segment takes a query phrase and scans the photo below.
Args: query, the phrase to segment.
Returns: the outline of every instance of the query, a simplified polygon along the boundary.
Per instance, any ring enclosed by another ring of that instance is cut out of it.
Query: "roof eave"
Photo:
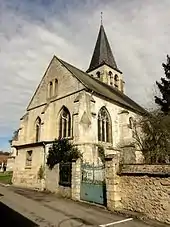
[[[87,91],[92,92],[93,91],[93,93],[94,93],[100,96],[100,97],[104,97],[105,99],[111,101],[109,102],[115,103],[121,107],[125,108],[138,114],[143,115],[147,113],[147,111],[145,109],[141,108],[141,110],[139,110],[135,108],[133,108],[125,104],[123,104],[117,101],[107,97],[108,96],[105,96],[99,92],[93,90],[91,89],[86,89]]]
[[[88,73],[104,65],[106,65],[110,67],[120,73],[123,74],[123,72],[119,70],[119,69],[114,67],[110,65],[105,62],[102,62],[102,63],[95,67],[91,68],[90,68],[85,72]]]

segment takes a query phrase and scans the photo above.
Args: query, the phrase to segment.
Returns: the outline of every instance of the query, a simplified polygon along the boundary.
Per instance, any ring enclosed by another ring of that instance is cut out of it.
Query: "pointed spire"
[[[112,51],[107,38],[104,28],[102,19],[102,12],[101,15],[101,24],[97,40],[93,54],[89,68],[87,71],[88,72],[89,72],[98,67],[104,64],[106,64],[114,69],[117,69],[118,71],[117,65],[113,56]]]

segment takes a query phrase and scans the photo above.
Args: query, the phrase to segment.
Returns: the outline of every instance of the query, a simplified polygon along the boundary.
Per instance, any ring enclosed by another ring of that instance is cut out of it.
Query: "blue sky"
[[[170,13],[169,15],[170,4],[169,0],[111,0],[106,1],[94,0],[74,0],[70,1],[56,0],[0,0],[0,66],[1,72],[0,95],[0,107],[1,111],[0,118],[0,149],[8,149],[8,139],[10,139],[13,131],[19,127],[19,119],[24,114],[28,103],[50,61],[54,54],[80,68],[86,70],[88,66],[94,47],[100,24],[100,12],[103,11],[103,21],[106,32],[119,68],[123,71],[126,84],[126,94],[143,106],[148,107],[154,105],[153,97],[156,92],[155,87],[155,81],[160,79],[163,74],[161,63],[166,60],[166,54],[170,53]]]

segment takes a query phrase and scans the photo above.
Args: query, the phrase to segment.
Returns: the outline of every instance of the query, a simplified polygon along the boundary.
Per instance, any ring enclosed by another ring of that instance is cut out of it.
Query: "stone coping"
[[[123,164],[119,166],[121,167],[120,168],[119,173],[121,175],[147,175],[165,177],[170,177],[170,164],[166,164],[160,165],[161,164],[156,165],[140,164]]]

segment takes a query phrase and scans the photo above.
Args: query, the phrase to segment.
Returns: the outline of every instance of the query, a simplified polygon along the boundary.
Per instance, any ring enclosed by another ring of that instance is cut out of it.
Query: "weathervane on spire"
[[[103,23],[103,12],[101,12],[101,26]]]

